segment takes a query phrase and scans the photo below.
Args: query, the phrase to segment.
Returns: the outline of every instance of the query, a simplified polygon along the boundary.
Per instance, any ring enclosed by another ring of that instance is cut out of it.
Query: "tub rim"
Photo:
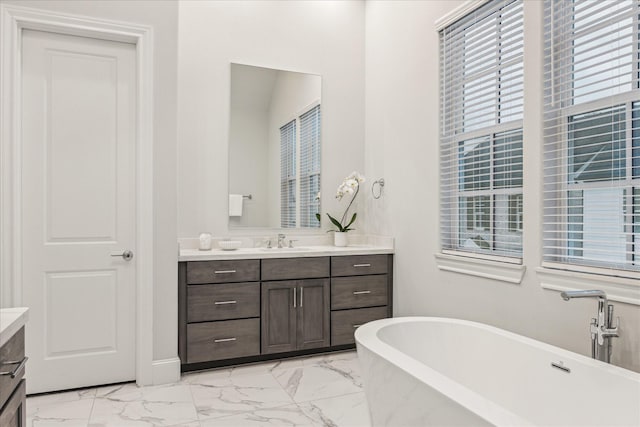
[[[640,384],[640,374],[624,368],[605,363],[571,351],[499,328],[478,322],[454,318],[419,316],[408,316],[382,319],[373,321],[360,326],[355,332],[356,345],[364,348],[382,358],[404,372],[429,386],[437,392],[454,401],[484,420],[495,425],[514,425],[531,426],[535,424],[492,401],[388,344],[378,337],[378,332],[385,327],[405,323],[441,323],[462,325],[484,330],[529,345],[557,354],[559,358],[572,361],[596,368],[617,376],[622,376],[636,381]]]

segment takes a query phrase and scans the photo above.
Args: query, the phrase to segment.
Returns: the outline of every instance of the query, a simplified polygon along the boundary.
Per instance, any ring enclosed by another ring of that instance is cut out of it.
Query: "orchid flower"
[[[340,201],[347,194],[353,195],[349,204],[340,221],[337,220],[327,213],[327,215],[333,224],[337,227],[337,231],[344,232],[352,230],[349,227],[353,224],[357,216],[355,212],[349,222],[345,224],[347,214],[359,191],[360,184],[365,182],[365,178],[361,174],[354,170],[350,175],[345,178],[341,184],[337,187],[336,198]]]

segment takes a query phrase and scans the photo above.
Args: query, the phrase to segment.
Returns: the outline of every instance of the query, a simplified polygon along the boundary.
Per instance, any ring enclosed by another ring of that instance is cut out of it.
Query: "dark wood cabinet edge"
[[[381,304],[379,305],[374,305],[362,307],[353,307],[337,309],[333,309],[332,308],[331,313],[338,312],[346,311],[361,310],[372,308],[388,307],[388,305],[386,304]]]
[[[211,323],[220,322],[232,321],[237,320],[258,319],[262,318],[259,316],[250,316],[248,317],[235,317],[227,319],[212,320],[194,321],[189,322],[187,323],[192,325],[195,324]]]
[[[178,265],[178,355],[181,360],[187,360],[187,262],[179,262]]]
[[[277,360],[283,360],[297,357],[335,353],[341,351],[351,350],[355,349],[355,344],[346,344],[337,346],[317,348],[290,352],[278,353],[271,353],[245,357],[205,362],[186,364],[181,364],[181,372],[183,373],[209,369],[223,367],[238,366],[255,363]]]
[[[15,425],[18,427],[27,427],[26,396],[26,380],[22,378],[12,392],[9,398],[2,408],[0,408],[0,426],[5,426],[17,416],[18,424]]]
[[[333,275],[329,277],[331,278],[338,278],[355,277],[374,276],[384,276],[390,274],[387,272],[383,273],[379,273],[363,274],[353,275],[355,274],[343,275]]]
[[[387,259],[388,264],[387,273],[387,287],[388,297],[387,301],[388,311],[388,317],[393,317],[393,281],[394,273],[393,269],[394,259],[394,254],[388,254]]]

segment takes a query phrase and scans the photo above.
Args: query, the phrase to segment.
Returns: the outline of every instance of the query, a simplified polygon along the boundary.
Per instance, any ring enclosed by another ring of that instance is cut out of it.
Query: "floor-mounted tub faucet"
[[[605,292],[601,290],[582,290],[578,291],[567,291],[561,292],[561,296],[566,302],[573,298],[598,298],[598,313],[597,318],[592,318],[590,326],[592,349],[592,358],[610,363],[612,348],[611,338],[618,337],[619,318],[616,318],[615,327],[612,327],[614,306],[609,303]]]

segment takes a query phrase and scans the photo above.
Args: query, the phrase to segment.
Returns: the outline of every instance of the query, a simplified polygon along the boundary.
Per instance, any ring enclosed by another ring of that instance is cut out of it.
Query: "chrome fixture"
[[[296,239],[289,239],[289,243],[288,247],[290,248],[294,248],[293,243],[294,242],[299,241]]]
[[[571,372],[571,369],[563,365],[565,364],[561,361],[558,362],[551,362],[551,366],[564,372],[569,373]]]
[[[122,252],[113,252],[109,255],[112,257],[121,257],[126,261],[130,261],[132,260],[134,255],[132,251],[130,250],[126,250]]]
[[[284,243],[286,236],[283,234],[278,234],[278,242],[277,247],[280,249],[284,247]]]
[[[242,197],[247,199],[252,200],[252,194],[248,194],[250,195],[243,195]]]
[[[597,318],[592,318],[590,325],[592,357],[610,364],[612,349],[612,345],[611,338],[618,337],[619,318],[616,318],[615,327],[612,327],[613,321],[613,313],[614,309],[613,305],[609,303],[605,292],[601,290],[582,290],[578,291],[565,291],[560,293],[563,300],[568,301],[573,298],[598,298],[598,311]]]
[[[372,183],[371,191],[374,199],[379,199],[382,195],[383,188],[385,184],[385,179],[381,178]],[[378,190],[376,195],[376,186],[378,186]]]

